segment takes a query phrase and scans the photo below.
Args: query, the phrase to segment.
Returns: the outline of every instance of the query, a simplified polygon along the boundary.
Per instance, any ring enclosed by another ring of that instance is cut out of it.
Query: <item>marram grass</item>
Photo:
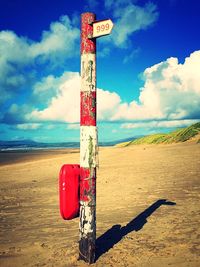
[[[119,147],[124,147],[132,145],[145,144],[169,144],[173,143],[184,142],[190,139],[199,133],[200,133],[200,122],[197,123],[192,125],[186,128],[180,129],[167,134],[155,134],[151,135],[136,139],[132,141],[123,143],[116,145]],[[198,140],[198,144],[199,142],[200,140]]]

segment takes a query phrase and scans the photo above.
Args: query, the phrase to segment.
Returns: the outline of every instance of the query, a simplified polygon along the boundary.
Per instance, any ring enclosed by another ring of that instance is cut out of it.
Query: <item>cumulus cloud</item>
[[[45,94],[49,97],[51,93],[52,94],[47,107],[40,109],[36,109],[27,115],[27,120],[38,121],[55,121],[71,123],[75,123],[80,121],[80,90],[81,82],[80,78],[79,73],[66,72],[61,77],[55,77],[52,75],[42,79],[42,80],[35,85],[34,93],[35,97],[38,97],[42,99]],[[116,93],[101,89],[97,89],[97,94],[98,120],[107,120],[115,114],[116,110],[120,104],[120,96]],[[71,126],[70,125],[71,129],[75,126]]]
[[[133,101],[130,103],[120,103],[114,115],[110,120],[161,120],[168,119],[166,120],[189,119],[200,119],[200,77],[198,71],[200,67],[200,51],[196,51],[187,58],[183,64],[178,63],[178,58],[170,58],[145,70],[143,75],[144,81],[144,85],[141,89],[139,101]]]
[[[149,129],[160,128],[173,128],[182,127],[186,127],[190,125],[198,122],[200,120],[175,120],[173,121],[156,121],[144,122],[126,123],[121,124],[120,128],[125,129],[132,129],[145,128]]]
[[[110,38],[115,45],[119,47],[126,47],[129,40],[130,35],[139,30],[145,30],[150,26],[157,20],[158,16],[158,12],[155,4],[151,2],[146,3],[144,6],[141,6],[134,4],[130,1],[124,0],[120,1],[105,0],[105,8],[113,10],[113,14],[115,26],[111,35]]]
[[[2,123],[9,124],[21,124],[25,122],[26,122],[26,113],[27,115],[30,111],[30,106],[26,104],[21,105],[14,103],[9,107],[8,111],[7,109],[4,113],[1,113],[1,117],[0,118]]]
[[[54,66],[60,65],[68,58],[74,57],[76,52],[78,49],[79,29],[73,25],[68,16],[62,16],[59,21],[51,23],[49,31],[43,31],[40,41],[36,42],[22,36],[17,36],[13,31],[0,31],[0,88],[1,92],[0,99],[0,103],[2,103],[9,99],[18,95],[24,90],[31,87],[35,80],[35,74],[39,63],[40,64],[45,64],[51,67]]]
[[[153,114],[156,110],[158,113],[160,118],[175,119],[190,119],[199,118],[200,114],[200,78],[198,70],[200,67],[200,51],[196,51],[186,58],[184,64],[179,64],[177,58],[170,58],[165,61],[146,69],[144,75],[145,83],[140,95],[140,100],[144,107],[151,111],[153,111],[152,116],[156,117],[156,114]]]
[[[63,60],[63,55],[65,59],[67,58],[74,57],[75,54],[78,49],[78,42],[77,42],[80,35],[79,33],[79,29],[73,26],[68,16],[61,16],[59,21],[58,22],[54,22],[50,24],[50,30],[48,31],[44,31],[40,42],[36,42],[32,44],[29,48],[30,54],[31,57],[35,58],[39,56],[44,60],[51,60],[52,62],[50,63],[56,64],[56,60],[59,60],[60,65]]]
[[[38,104],[48,105],[51,100],[52,102],[52,98],[60,93],[60,86],[66,82],[64,81],[66,81],[70,79],[74,76],[74,73],[70,72],[64,72],[61,76],[57,77],[53,75],[52,74],[42,78],[41,80],[36,82],[33,87],[33,93],[32,97],[36,99]],[[78,76],[78,74],[75,74],[76,78],[79,79]]]
[[[28,51],[28,41],[24,38],[18,37],[15,33],[8,31],[1,31],[0,34],[0,88],[1,92],[0,99],[0,103],[2,103],[11,97],[15,96],[19,92],[26,81],[26,77],[23,71],[23,67],[30,62]]]
[[[103,121],[125,121],[123,122],[133,121],[137,122],[141,121],[161,121],[154,124],[162,128],[162,125],[169,127],[177,125],[179,120],[186,124],[191,120],[200,119],[200,78],[199,74],[200,64],[200,51],[196,51],[186,58],[183,64],[179,63],[177,58],[170,58],[146,69],[143,74],[144,85],[140,90],[140,95],[138,101],[123,102],[120,97],[116,92],[110,92],[109,90],[97,89],[97,110],[98,120]],[[8,110],[1,114],[1,122],[11,124],[19,124],[21,128],[32,127],[22,124],[27,123],[39,123],[49,121],[55,122],[78,123],[80,119],[80,77],[78,72],[65,72],[60,76],[48,75],[35,83],[32,89],[32,98],[37,99],[36,105],[22,104],[12,104]],[[137,126],[132,124],[125,124],[122,128],[133,128]],[[16,39],[16,36],[12,36],[11,40]],[[20,55],[16,60],[20,61]],[[171,121],[168,125],[166,121]]]
[[[36,109],[27,117],[33,120],[44,121],[56,121],[73,123],[79,121],[80,99],[80,77],[78,73],[66,73],[59,78],[51,76],[51,84],[58,86],[57,92],[51,99],[48,107],[42,110]],[[49,81],[48,77],[39,84],[39,91],[37,85],[35,92],[39,94],[41,90],[47,91]],[[63,82],[63,77],[67,80]]]
[[[109,120],[109,118],[113,117],[116,111],[120,104],[121,100],[120,96],[117,93],[108,91],[109,90],[97,89],[97,111],[98,119],[101,120]]]
[[[61,104],[63,98],[69,94],[73,99],[72,92],[68,89],[65,92],[63,88],[68,88],[68,84],[70,79],[66,73],[57,78],[52,75],[47,75],[38,81],[41,74],[41,65],[44,73],[50,68],[58,67],[59,71],[62,71],[62,64],[66,64],[66,59],[73,57],[78,53],[79,39],[80,34],[74,19],[70,20],[69,16],[63,16],[57,21],[51,23],[48,31],[43,31],[39,41],[32,40],[23,36],[19,36],[11,31],[0,31],[0,88],[1,92],[0,99],[0,112],[1,110],[0,118],[1,122],[8,123],[22,123],[29,118],[27,113],[35,115],[31,117],[42,120],[49,119],[54,119],[50,113],[54,110],[54,118],[56,119],[73,122],[78,120],[79,116],[79,111],[73,111],[73,119],[65,107],[65,115],[61,114],[57,111],[57,107]],[[121,47],[132,32],[130,28],[124,34],[122,29],[125,24],[131,22],[130,18],[136,10],[138,15],[137,23],[139,25],[133,31],[141,28],[145,28],[148,23],[152,24],[149,19],[144,18],[152,13],[154,17],[154,9],[153,5],[141,7],[136,6],[127,1],[120,1],[115,3],[110,0],[110,6],[107,2],[107,8],[114,8],[114,15],[116,22],[116,29],[120,30],[121,38],[116,30],[116,45]],[[100,120],[106,120],[115,116],[114,111],[120,105],[121,101],[120,97],[115,93],[99,89],[99,107],[98,112]],[[21,97],[25,94],[29,102],[26,104],[16,104],[21,102]],[[106,47],[100,53],[101,57],[107,55],[110,48]],[[88,4],[96,6],[98,1],[88,1]],[[75,84],[75,88],[79,88],[78,83],[73,78]],[[105,103],[111,102],[109,107],[105,108]],[[69,103],[70,108],[75,107]],[[128,10],[132,10],[130,15]],[[112,104],[113,108],[109,108]],[[136,21],[133,21],[134,26]],[[77,81],[80,78],[76,77]],[[79,93],[76,93],[78,98]]]
[[[200,51],[196,51],[187,58],[183,64],[178,63],[178,58],[170,58],[160,63],[146,69],[143,74],[144,80],[144,85],[141,89],[139,100],[130,102],[123,102],[117,93],[101,89],[97,89],[97,110],[98,120],[105,121],[139,121],[166,120],[170,121],[200,119],[200,78],[198,70],[200,69]],[[55,95],[51,99],[47,108],[41,109],[36,109],[29,115],[31,119],[42,121],[59,121],[71,123],[79,122],[79,115],[80,109],[79,105],[80,97],[80,78],[78,73],[66,73],[59,77],[48,77],[43,79],[35,88],[35,93],[46,92],[52,85],[56,85]]]

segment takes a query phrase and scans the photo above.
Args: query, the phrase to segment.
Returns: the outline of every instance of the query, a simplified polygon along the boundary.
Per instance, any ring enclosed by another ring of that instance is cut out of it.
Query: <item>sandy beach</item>
[[[200,215],[200,144],[183,143],[170,145],[141,145],[124,148],[110,147],[100,148],[99,157],[99,169],[97,175],[97,261],[91,266],[114,267],[128,266],[147,267],[163,267],[167,266],[186,267],[200,267],[200,231],[199,227]],[[78,238],[79,218],[69,221],[62,220],[59,213],[58,198],[58,174],[61,166],[65,163],[79,163],[79,150],[63,150],[43,151],[20,153],[0,153],[0,205],[1,209],[0,220],[0,267],[43,266],[89,266],[85,263],[77,260],[78,256]]]

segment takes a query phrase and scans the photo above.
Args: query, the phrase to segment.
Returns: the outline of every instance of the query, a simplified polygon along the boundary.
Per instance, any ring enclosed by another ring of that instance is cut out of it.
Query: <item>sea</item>
[[[50,143],[43,143],[37,142],[30,140],[19,140],[15,141],[0,141],[0,152],[19,151],[24,152],[22,151],[37,150],[50,150],[55,149],[74,148],[79,148],[80,146],[80,142],[70,142]],[[129,139],[115,141],[105,142],[99,142],[99,146],[113,146],[117,144],[118,143],[133,140],[133,138],[127,138]]]

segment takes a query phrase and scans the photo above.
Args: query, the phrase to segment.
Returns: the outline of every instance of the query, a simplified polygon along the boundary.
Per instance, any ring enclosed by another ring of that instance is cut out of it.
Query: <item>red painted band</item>
[[[80,201],[88,202],[92,202],[91,203],[95,201],[96,191],[96,168],[90,168],[92,169],[81,167],[80,168]]]
[[[96,39],[90,39],[88,38],[92,38],[93,32],[93,28],[92,24],[95,20],[96,18],[95,14],[91,13],[83,13],[81,16],[81,54],[90,53],[96,53]]]
[[[96,91],[90,91],[92,92],[85,91],[81,91],[81,99],[80,104],[81,102],[80,110],[81,114],[80,115],[80,125],[83,126],[96,126]]]

